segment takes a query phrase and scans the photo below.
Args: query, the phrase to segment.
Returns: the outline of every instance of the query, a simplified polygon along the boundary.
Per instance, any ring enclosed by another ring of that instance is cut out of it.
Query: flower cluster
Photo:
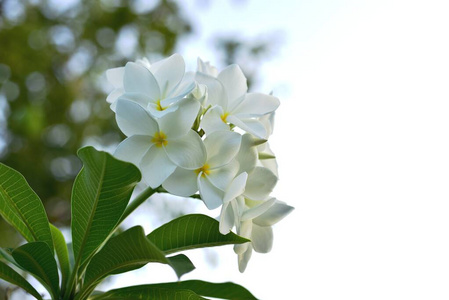
[[[115,88],[106,99],[115,113],[118,126],[127,137],[117,148],[114,155],[118,158],[133,163],[140,168],[145,183],[154,188],[161,186],[171,194],[187,197],[198,194],[210,210],[221,206],[220,232],[226,234],[235,226],[238,234],[251,240],[251,243],[236,246],[234,250],[238,254],[239,270],[244,271],[253,250],[263,253],[270,251],[273,239],[272,227],[294,208],[270,196],[278,180],[276,159],[267,142],[273,130],[274,113],[280,101],[272,95],[248,92],[247,81],[239,66],[231,65],[220,72],[213,66],[198,59],[197,72],[186,72],[183,58],[178,53],[167,58],[151,64],[146,60],[129,62],[123,67],[107,70],[107,77]]]

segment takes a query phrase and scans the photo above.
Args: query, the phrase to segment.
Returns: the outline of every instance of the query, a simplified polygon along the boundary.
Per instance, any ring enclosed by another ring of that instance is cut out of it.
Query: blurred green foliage
[[[51,222],[59,226],[69,225],[70,217],[69,202],[73,181],[81,166],[75,152],[83,145],[94,144],[98,148],[113,149],[124,137],[117,128],[114,116],[105,99],[111,88],[104,75],[105,70],[123,65],[138,58],[146,57],[153,61],[172,54],[181,38],[193,32],[193,16],[185,16],[178,2],[171,0],[148,1],[104,0],[98,1],[76,0],[0,0],[0,161],[21,172],[43,201]],[[273,53],[273,37],[249,39],[231,33],[226,36],[215,37],[215,45],[223,60],[222,64],[239,63],[246,74],[250,85],[257,80],[259,68],[266,57]],[[0,217],[0,247],[14,247],[20,243],[20,237]],[[5,290],[0,285],[0,300],[5,298]]]
[[[85,143],[94,143],[105,148],[117,144],[122,138],[116,126],[113,114],[104,100],[109,87],[103,74],[106,69],[123,65],[128,61],[145,56],[156,59],[172,54],[179,38],[191,32],[191,26],[188,20],[182,16],[179,6],[173,1],[157,1],[155,5],[146,9],[138,7],[138,1],[83,1],[79,0],[63,1],[7,1],[2,2],[0,20],[0,139],[0,161],[20,171],[45,203],[51,221],[67,224],[70,215],[68,201],[59,201],[69,199],[73,180],[81,166],[76,154],[77,149]]]

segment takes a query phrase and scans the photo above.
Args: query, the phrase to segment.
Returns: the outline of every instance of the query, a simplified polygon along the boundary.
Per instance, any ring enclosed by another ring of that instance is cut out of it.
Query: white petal
[[[236,176],[239,169],[239,165],[237,161],[231,161],[230,163],[226,165],[219,168],[210,170],[208,175],[207,173],[207,177],[213,185],[223,190],[225,190]]]
[[[161,97],[159,87],[157,82],[152,73],[146,68],[138,63],[128,62],[125,67],[124,78],[124,88],[126,92],[140,93],[145,94],[149,96],[154,99],[158,99]]]
[[[237,233],[238,235],[248,239],[251,239],[252,226],[253,226],[252,220],[246,221],[244,221],[240,220],[239,225],[238,227],[237,225]],[[237,244],[234,246],[234,250],[236,254],[242,254],[249,248],[247,247],[251,247],[251,243],[247,243],[241,244]]]
[[[233,180],[230,184],[226,190],[223,200],[224,203],[228,202],[234,199],[243,194],[244,190],[245,190],[245,186],[248,175],[245,171],[239,175],[235,178]]]
[[[255,167],[248,175],[248,179],[247,181],[244,195],[248,198],[252,200],[265,200],[273,190],[277,182],[277,178],[275,174],[268,169],[263,167]]]
[[[210,167],[218,167],[226,164],[230,162],[236,155],[239,151],[242,137],[240,134],[227,130],[225,131],[218,131],[214,132],[206,137],[204,144],[206,148],[208,160],[207,161]]]
[[[158,147],[154,145],[149,150],[143,157],[140,163],[140,169],[142,173],[143,177],[145,181],[150,187],[155,188],[159,186],[163,183],[165,179],[173,173],[176,168],[176,165],[170,161],[162,147]]]
[[[167,139],[167,145],[164,146],[166,152],[171,161],[178,166],[187,169],[197,169],[201,167],[205,164],[206,158],[206,151],[203,142],[199,136],[194,130],[190,130],[187,134],[183,136],[176,139]]]
[[[221,211],[220,218],[219,226],[219,230],[221,234],[225,235],[229,233],[233,227],[235,222],[235,218],[234,213],[231,206],[231,203],[227,203],[223,204]]]
[[[218,207],[222,204],[223,191],[222,191],[210,183],[208,179],[204,177],[200,174],[197,179],[197,182],[200,194],[202,199],[206,205],[208,209],[214,209]]]
[[[217,78],[223,85],[225,89],[228,99],[228,109],[232,111],[243,99],[242,97],[246,94],[248,88],[247,85],[247,80],[239,66],[235,64],[233,64],[221,71]]]
[[[173,55],[163,60],[158,63],[151,66],[150,69],[157,81],[159,85],[161,94],[161,98],[167,97],[171,92],[181,81],[184,75],[185,71],[185,64],[184,60],[181,55],[177,54],[173,54]]]
[[[149,103],[155,102],[157,100],[152,99],[152,98],[145,94],[139,93],[134,93],[129,92],[125,93],[119,98],[122,99],[135,102],[142,106],[144,108],[146,108],[147,107]]]
[[[263,159],[259,160],[260,165],[261,165],[269,169],[279,178],[278,169],[278,165],[276,159],[277,158],[271,158],[269,159]],[[275,156],[274,152],[271,149],[268,143],[268,142],[261,145],[257,146],[258,151],[260,156],[261,153],[264,154]]]
[[[262,226],[270,226],[277,223],[294,210],[294,208],[280,201],[276,201],[276,203],[268,210],[264,213],[253,220],[254,223],[259,225]]]
[[[234,251],[235,253],[241,255],[239,254],[244,254],[244,252],[246,252],[249,246],[250,247],[251,247],[251,243],[249,242],[241,244],[235,244],[234,247]]]
[[[158,120],[159,125],[161,130],[170,138],[176,138],[184,135],[188,133],[192,126],[199,112],[200,106],[199,101],[189,98],[179,102],[178,109],[173,112],[167,114],[163,117]]]
[[[256,136],[257,137],[264,139],[267,137],[267,133],[265,128],[261,122],[255,119],[240,119],[238,116],[234,115],[228,115],[227,120],[231,123],[247,132],[252,134]]]
[[[240,165],[239,173],[246,172],[250,172],[256,165],[258,157],[257,149],[254,145],[254,141],[253,137],[249,134],[243,134],[242,139],[241,146],[239,152],[236,157],[236,159]]]
[[[158,105],[154,103],[150,103],[149,105],[148,103],[147,109],[151,115],[158,119],[162,118],[163,117],[167,114],[175,111],[179,108],[178,107],[177,105],[173,105],[164,109],[165,110],[159,110],[159,105]]]
[[[143,59],[137,59],[136,62],[137,63],[141,65],[149,70],[150,70],[151,65],[147,58],[145,57],[141,58]]]
[[[273,133],[274,127],[274,120],[275,112],[274,112],[267,114],[260,117],[259,120],[264,126],[267,132],[268,137],[269,136]]]
[[[221,82],[217,79],[213,77],[200,73],[196,73],[195,78],[198,83],[206,85],[207,89],[208,96],[207,105],[213,105],[211,106],[217,105],[222,107],[226,111],[228,107],[228,100],[225,89]]]
[[[176,99],[177,98],[181,99],[189,93],[193,91],[196,86],[195,78],[195,74],[196,73],[190,72],[184,74],[184,76],[179,84],[168,94],[166,98]]]
[[[232,110],[233,114],[242,116],[243,117],[255,117],[264,115],[273,112],[277,109],[280,104],[279,99],[273,96],[260,93],[248,93],[243,101],[236,108]]]
[[[252,245],[255,251],[259,253],[267,253],[271,251],[273,242],[273,233],[272,228],[273,227],[269,226],[264,227],[253,224],[251,238]]]
[[[197,60],[197,66],[198,72],[200,72],[204,73],[213,77],[217,77],[218,75],[218,70],[208,62],[203,62],[199,57]]]
[[[162,185],[169,192],[175,195],[187,197],[192,195],[198,191],[197,180],[197,175],[196,171],[183,169],[178,167],[164,182]]]
[[[207,111],[205,115],[203,117],[201,121],[201,127],[206,133],[208,135],[212,134],[213,132],[230,130],[230,129],[229,125],[224,122],[223,121],[221,117],[223,115],[223,111],[221,107],[217,106],[215,106]]]
[[[118,88],[114,90],[107,96],[106,101],[109,103],[114,104],[118,98],[124,94],[124,92],[125,92],[123,88]],[[113,111],[115,111],[115,105],[110,107]]]
[[[136,103],[131,101],[125,100],[119,98],[117,102],[116,109],[116,119],[118,126],[123,133],[128,136],[137,135],[142,135],[153,136],[155,132],[159,131],[157,123],[149,114],[146,110]]]
[[[123,67],[120,67],[116,68],[108,69],[106,72],[106,76],[108,81],[112,84],[114,88],[123,88],[124,70],[126,69]]]
[[[151,137],[147,136],[138,135],[134,135],[129,137],[120,143],[114,153],[114,156],[119,159],[122,160],[133,163],[134,165],[139,166],[141,160],[144,155],[150,148],[153,144],[151,141]]]
[[[260,216],[269,210],[276,202],[276,198],[271,198],[265,201],[257,201],[261,203],[257,205],[250,208],[248,208],[242,213],[241,220],[243,221],[252,220],[257,217]]]
[[[252,253],[252,247],[248,247],[247,251],[244,254],[238,255],[238,260],[239,270],[242,274],[244,272],[251,257]]]

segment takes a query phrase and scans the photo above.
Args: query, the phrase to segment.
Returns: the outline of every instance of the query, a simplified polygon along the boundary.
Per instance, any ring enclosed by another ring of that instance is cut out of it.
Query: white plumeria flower
[[[236,157],[239,164],[239,169],[238,174],[245,172],[249,173],[255,168],[258,163],[258,146],[262,144],[266,143],[266,140],[256,138],[250,134],[245,134],[242,136],[242,140],[239,152]]]
[[[124,69],[124,67],[120,67],[116,68],[110,69],[106,71],[106,75],[107,79],[109,82],[113,87],[114,88],[111,93],[107,96],[106,101],[115,107],[115,103],[118,98],[125,92],[123,85]]]
[[[223,205],[221,211],[219,225],[219,230],[221,234],[228,234],[235,224],[238,224],[240,213],[238,203],[238,199],[243,199],[242,195],[243,195],[248,177],[248,173],[244,172],[234,178],[227,188],[224,195],[223,200]]]
[[[205,138],[204,142],[207,158],[204,164],[200,168],[193,170],[187,170],[179,167],[164,181],[163,186],[166,190],[173,194],[181,196],[191,196],[199,190],[202,199],[209,209],[214,209],[221,205],[224,195],[224,191],[236,174],[239,168],[238,163],[232,160],[239,151],[241,140],[241,135],[235,132],[227,131],[217,131]]]
[[[108,73],[112,83],[118,83],[121,76],[123,83],[123,93],[118,97],[120,98],[136,102],[149,111],[154,117],[161,117],[168,113],[177,109],[177,103],[195,88],[193,73],[185,74],[185,64],[182,56],[178,54],[174,55],[150,65],[148,61],[128,62],[122,71],[113,69]],[[109,101],[114,101],[117,94],[121,92],[120,87],[113,91],[113,96],[109,97]],[[116,102],[112,102],[111,107],[114,111]]]
[[[205,62],[199,58],[197,60],[197,68],[198,72],[200,72],[213,77],[217,77],[219,72],[218,71],[216,67],[210,64],[210,62]]]
[[[123,86],[125,67],[118,67],[116,68],[108,69],[106,72],[106,76],[108,80],[112,85],[114,89],[107,97],[106,101],[111,104],[112,111],[115,111],[116,100],[125,93],[124,84]],[[145,58],[141,59],[136,59],[136,63],[141,65],[149,69],[150,65],[149,61]]]
[[[157,187],[162,184],[164,180],[174,172],[177,167],[193,170],[197,169],[204,165],[206,157],[205,148],[199,134],[191,129],[192,123],[196,118],[200,105],[196,100],[186,99],[180,102],[178,110],[168,113],[163,117],[156,119],[146,110],[137,103],[122,99],[118,99],[116,109],[116,118],[118,126],[127,137],[117,148],[114,155],[118,158],[132,163],[139,167],[146,183],[153,188]]]
[[[239,210],[242,212],[239,219],[240,224],[237,225],[237,234],[243,237],[250,239],[252,243],[247,243],[234,246],[234,250],[238,255],[239,272],[244,272],[252,253],[253,248],[257,253],[267,253],[271,251],[273,243],[273,233],[272,226],[281,220],[291,212],[294,208],[274,198],[272,198],[266,201],[253,201],[248,199],[242,200],[240,197]]]
[[[257,165],[262,166],[267,168],[272,172],[278,177],[279,177],[278,170],[278,165],[274,153],[267,142],[258,146],[257,145],[258,158]]]
[[[228,185],[223,198],[223,205],[220,218],[220,225],[219,229],[222,234],[227,234],[234,226],[238,226],[240,223],[240,217],[242,213],[241,205],[238,205],[245,199],[249,199],[261,201],[268,199],[270,194],[277,183],[277,178],[269,169],[262,167],[255,167],[249,174],[245,172],[240,174]]]
[[[205,84],[208,89],[208,99],[207,103],[212,106],[203,117],[201,126],[207,134],[220,130],[229,130],[232,124],[260,138],[266,138],[268,134],[265,126],[257,119],[264,115],[271,113],[276,110],[279,105],[279,100],[273,96],[260,93],[247,93],[247,82],[245,77],[239,66],[235,65],[231,65],[220,72],[216,78],[197,71],[195,78],[198,83]]]

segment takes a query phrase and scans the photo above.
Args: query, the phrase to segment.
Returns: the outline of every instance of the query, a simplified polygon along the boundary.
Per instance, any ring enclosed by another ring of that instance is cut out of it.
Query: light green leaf
[[[40,199],[28,184],[23,176],[15,170],[0,163],[0,213],[6,221],[14,227],[28,242],[41,241],[47,243],[53,253],[53,243],[48,220],[44,207]]]
[[[190,280],[188,281],[182,281],[167,283],[134,286],[111,290],[103,294],[93,297],[92,300],[115,299],[179,299],[177,298],[164,298],[166,297],[159,298],[157,293],[161,290],[168,291],[187,291],[192,292],[193,299],[206,299],[199,296],[218,298],[216,299],[241,300],[258,300],[255,296],[251,294],[248,290],[241,286],[231,282],[221,283],[214,283],[197,280]],[[191,299],[189,298],[178,298],[181,299]]]
[[[135,286],[118,289],[109,291],[105,293],[89,298],[91,300],[101,300],[105,299],[124,300],[134,299],[147,300],[207,300],[190,290],[182,289],[177,289],[158,287],[147,285],[143,285],[141,286]]]
[[[175,271],[179,279],[185,274],[189,273],[195,269],[195,267],[189,258],[183,254],[179,254],[171,257],[166,257],[169,261],[169,263]]]
[[[61,270],[62,282],[61,287],[65,287],[70,272],[69,255],[67,245],[64,237],[60,230],[56,227],[50,223],[51,232],[53,237],[54,245],[59,264]]]
[[[135,185],[140,181],[141,177],[139,170],[132,164],[118,160],[107,153],[98,151],[92,147],[86,147],[78,150],[78,155],[83,162],[84,166],[76,178],[72,194],[72,229],[73,249],[76,263],[81,266],[99,247],[111,233],[119,221],[128,203]]]
[[[21,266],[17,264],[15,260],[14,259],[11,254],[13,250],[12,248],[0,248],[0,259],[2,258],[6,261],[21,269]]]
[[[120,234],[110,239],[100,251],[93,257],[86,270],[84,285],[82,290],[76,299],[84,299],[95,287],[99,282],[109,275],[122,273],[140,268],[150,262],[156,262],[170,265],[170,261],[166,258],[164,253],[151,243],[146,237],[142,227],[138,226],[131,228]]]
[[[156,229],[147,236],[149,240],[155,244],[161,250],[168,254],[190,249],[225,245],[232,244],[240,244],[248,242],[250,241],[231,232],[226,235],[222,235],[219,231],[219,222],[213,218],[200,214],[192,214],[183,216],[163,225]]]
[[[33,286],[18,273],[13,269],[6,264],[0,261],[0,278],[15,285],[20,287],[26,291],[37,299],[42,300],[42,298],[40,294],[33,288]]]
[[[59,295],[59,279],[57,265],[53,254],[45,242],[32,242],[23,245],[15,249],[12,253],[12,255],[17,263],[23,268],[34,276],[43,284],[52,295],[55,300]]]

